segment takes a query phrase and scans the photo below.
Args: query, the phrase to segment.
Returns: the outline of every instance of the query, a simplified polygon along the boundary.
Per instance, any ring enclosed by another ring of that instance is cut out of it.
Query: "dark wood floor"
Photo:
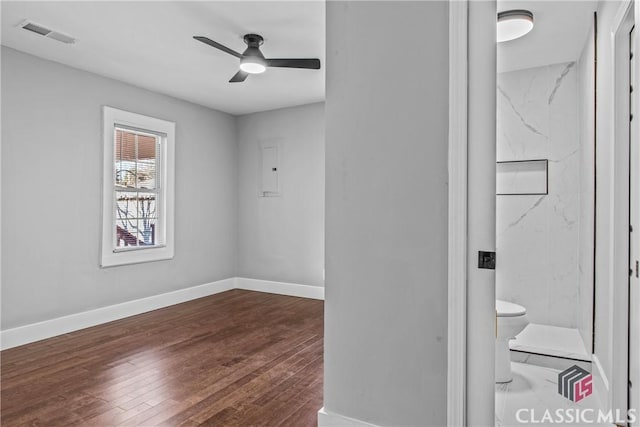
[[[236,290],[222,293],[1,352],[1,421],[3,427],[18,425],[59,426],[82,425],[105,426],[191,426],[196,425],[235,426],[265,425],[272,426],[316,426],[317,411],[322,405],[323,339],[323,301]]]

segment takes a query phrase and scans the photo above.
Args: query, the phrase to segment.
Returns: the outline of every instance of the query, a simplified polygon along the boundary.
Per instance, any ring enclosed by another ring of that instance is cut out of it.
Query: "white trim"
[[[598,376],[601,381],[603,386],[605,390],[609,391],[609,382],[600,361],[598,357],[594,354],[592,357],[593,365],[597,369],[594,369],[592,373]]]
[[[632,6],[633,0],[620,0],[620,4],[612,21],[612,35],[615,39],[615,33],[617,33],[621,26],[631,6]],[[613,49],[615,45],[613,45],[612,48]],[[612,50],[613,53],[616,50]]]
[[[629,244],[629,146],[628,139],[629,133],[628,108],[621,106],[620,102],[627,103],[629,81],[624,79],[628,70],[628,48],[621,52],[616,41],[617,36],[620,31],[626,32],[631,27],[625,28],[633,4],[632,0],[625,0],[620,5],[612,22],[610,37],[610,44],[614,82],[614,87],[610,94],[614,110],[611,140],[613,144],[613,153],[611,157],[610,170],[614,172],[611,184],[611,191],[613,195],[613,202],[610,208],[613,228],[610,238],[612,250],[609,254],[609,261],[611,266],[609,283],[612,287],[612,297],[608,303],[612,342],[608,347],[611,363],[610,381],[606,387],[608,394],[602,397],[604,402],[609,404],[611,409],[618,409],[626,413],[628,388],[628,323]],[[626,65],[620,69],[618,61],[623,61]]]
[[[599,400],[601,408],[605,411],[611,410],[611,403],[609,397],[609,382],[600,361],[595,354],[592,357],[592,373],[594,389]]]
[[[630,324],[633,325],[630,329],[628,338],[629,342],[630,357],[629,366],[629,381],[635,384],[640,380],[640,359],[637,355],[640,348],[640,323],[638,319],[640,315],[640,304],[638,290],[638,281],[636,280],[634,292],[631,293],[632,299],[630,301],[631,312],[630,313]],[[640,85],[640,79],[637,78],[640,71],[639,62],[640,30],[637,26],[640,22],[640,1],[636,1],[634,7],[634,33],[631,39],[633,53],[635,57],[631,71],[632,79],[631,86],[636,87]],[[632,123],[630,145],[637,147],[640,140],[640,123],[637,116]],[[634,409],[640,412],[640,393],[632,389],[629,395],[629,409]],[[631,95],[633,112],[638,116],[638,111],[640,108],[640,91],[634,90]],[[639,250],[638,236],[636,234],[635,241],[636,255]],[[635,158],[637,162],[637,149]],[[639,176],[636,172],[635,177]]]
[[[235,288],[245,290],[256,291],[276,294],[314,299],[324,300],[324,286],[312,286],[292,283],[280,282],[247,278],[237,277],[235,280]]]
[[[174,255],[174,210],[175,188],[175,123],[106,106],[103,106],[103,176],[101,253],[100,266],[105,267],[171,259]],[[113,129],[117,125],[143,129],[164,135],[162,139],[160,157],[161,197],[157,204],[159,213],[157,227],[163,239],[162,245],[134,251],[115,251],[113,246],[115,241],[114,220],[114,156]]]
[[[496,92],[496,5],[496,1],[468,1],[467,53],[468,57],[467,110],[467,261],[467,273],[466,367],[467,389],[465,407],[465,424],[471,426],[495,424],[495,270],[478,269],[478,251],[495,251],[496,245]],[[500,257],[499,252],[496,259],[499,265]],[[473,390],[468,389],[473,382]]]
[[[139,314],[234,289],[240,289],[315,299],[324,299],[324,288],[297,284],[267,281],[242,278],[229,278],[213,282],[113,305],[14,328],[0,331],[0,349],[4,350],[37,341]]]
[[[2,350],[90,327],[131,316],[136,315],[210,295],[234,289],[234,279],[229,279],[222,280],[188,288],[100,308],[27,325],[6,330],[0,331],[0,346]]]
[[[465,0],[449,2],[449,147],[448,170],[449,175],[448,238],[448,349],[447,382],[447,424],[451,426],[466,426],[466,355],[467,291],[466,287],[467,245],[467,127],[468,41],[467,37],[468,27],[468,2]]]
[[[369,423],[363,421],[327,411],[323,406],[318,412],[318,427],[377,427],[376,425]]]

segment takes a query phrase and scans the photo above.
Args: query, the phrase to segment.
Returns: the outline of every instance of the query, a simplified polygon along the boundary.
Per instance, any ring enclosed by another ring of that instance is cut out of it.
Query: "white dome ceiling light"
[[[534,24],[533,19],[533,15],[530,11],[524,10],[509,10],[509,11],[498,12],[497,25],[497,42],[503,42],[513,40],[521,37],[532,31]]]

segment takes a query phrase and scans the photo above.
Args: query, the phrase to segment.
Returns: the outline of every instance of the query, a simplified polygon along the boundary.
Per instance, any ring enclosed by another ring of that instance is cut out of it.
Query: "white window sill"
[[[136,250],[120,251],[102,255],[101,268],[123,265],[141,263],[173,259],[174,255],[173,248],[166,246],[160,246],[158,247],[148,248]]]

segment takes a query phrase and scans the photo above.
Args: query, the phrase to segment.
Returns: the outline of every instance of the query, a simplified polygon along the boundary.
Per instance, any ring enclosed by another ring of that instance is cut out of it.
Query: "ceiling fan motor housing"
[[[258,46],[262,45],[264,40],[261,36],[254,34],[248,34],[244,36],[244,42],[248,45],[247,49],[243,52],[241,62],[242,63],[245,59],[254,60],[259,57],[259,62],[264,65],[264,56],[260,50]]]
[[[250,47],[258,47],[263,44],[264,40],[262,36],[255,34],[246,34],[244,37],[244,42]]]

